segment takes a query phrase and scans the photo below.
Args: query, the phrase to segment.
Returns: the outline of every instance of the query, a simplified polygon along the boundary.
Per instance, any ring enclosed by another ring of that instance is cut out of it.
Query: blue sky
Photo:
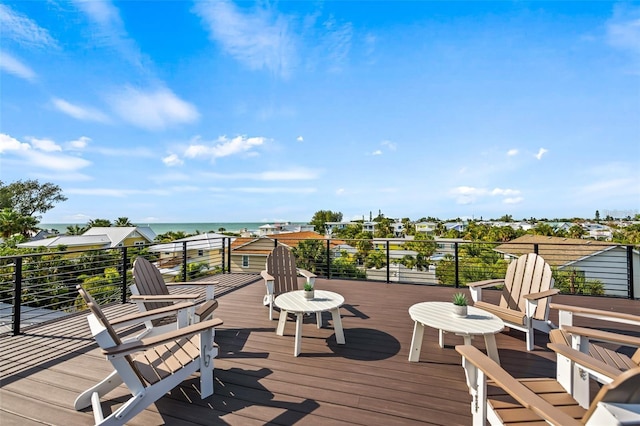
[[[266,2],[108,1],[3,1],[0,5],[0,179],[6,183],[25,178],[58,184],[69,199],[41,217],[43,223],[84,223],[90,219],[126,217],[137,223],[174,222],[308,221],[321,208],[342,212],[346,220],[383,212],[387,217],[490,218],[510,214],[515,218],[593,217],[596,211],[640,211],[640,2],[589,2],[273,1]]]

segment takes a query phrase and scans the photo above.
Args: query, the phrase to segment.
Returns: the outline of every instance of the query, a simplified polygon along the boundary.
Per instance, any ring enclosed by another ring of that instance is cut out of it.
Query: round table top
[[[304,299],[304,290],[293,291],[282,294],[275,298],[274,304],[281,309],[291,312],[298,312],[309,313],[326,311],[340,307],[344,302],[343,296],[337,293],[329,291],[315,289],[313,299]]]
[[[458,317],[453,314],[453,303],[449,302],[423,302],[414,305],[409,308],[409,313],[412,319],[427,326],[452,333],[460,334],[475,335],[494,334],[503,330],[504,324],[502,320],[491,313],[472,306],[468,306],[468,314],[466,318]]]

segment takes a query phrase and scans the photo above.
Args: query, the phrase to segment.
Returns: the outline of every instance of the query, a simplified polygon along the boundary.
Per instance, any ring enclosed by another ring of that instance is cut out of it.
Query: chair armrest
[[[297,268],[297,271],[298,273],[306,278],[315,278],[316,276],[316,275],[304,269]]]
[[[475,288],[481,288],[493,286],[501,284],[504,284],[504,279],[489,279],[491,280],[486,280],[469,283],[467,285],[468,287]]]
[[[552,303],[549,305],[551,309],[556,309],[562,312],[569,312],[576,316],[580,316],[602,320],[622,323],[640,326],[640,316],[621,312],[608,311],[597,309]]]
[[[271,275],[265,270],[264,270],[260,273],[262,277],[265,281],[274,281],[274,277]]]
[[[528,300],[539,300],[545,298],[550,297],[559,293],[561,291],[558,289],[553,288],[553,289],[546,290],[542,292],[534,293],[527,294],[522,296],[524,298]]]
[[[195,315],[200,319],[205,318],[212,314],[214,311],[218,306],[218,300],[208,300],[200,305],[196,310],[194,314]]]
[[[172,315],[183,309],[187,309],[193,307],[195,303],[189,302],[183,302],[177,304],[147,311],[126,315],[110,320],[111,325],[115,327],[124,327],[132,325],[136,325],[147,321],[161,318]]]
[[[565,357],[587,370],[591,370],[601,375],[603,375],[613,379],[620,375],[621,371],[618,369],[590,356],[590,355],[583,353],[564,344],[554,343],[548,343],[547,347],[552,350],[557,354]]]
[[[209,320],[178,329],[159,335],[141,339],[142,340],[133,341],[108,348],[102,350],[102,353],[108,356],[122,356],[145,350],[158,345],[175,341],[178,339],[192,336],[201,332],[218,326],[223,324],[222,320],[218,318]]]
[[[498,364],[476,348],[470,345],[456,345],[455,350],[462,355],[463,360],[470,363],[480,370],[498,386],[510,395],[523,406],[554,425],[582,425],[577,420],[547,402],[522,384],[508,373]]]
[[[582,327],[567,326],[562,328],[562,329],[571,334],[575,334],[586,337],[592,340],[615,343],[627,346],[640,347],[640,337],[638,337],[600,330]]]
[[[165,302],[188,301],[194,301],[201,297],[199,294],[183,294],[179,295],[131,295],[130,298],[131,301],[154,302]]]
[[[168,287],[181,286],[187,286],[204,287],[212,285],[216,285],[219,284],[219,281],[201,282],[203,281],[193,281],[191,282],[176,282],[166,283],[167,288]]]

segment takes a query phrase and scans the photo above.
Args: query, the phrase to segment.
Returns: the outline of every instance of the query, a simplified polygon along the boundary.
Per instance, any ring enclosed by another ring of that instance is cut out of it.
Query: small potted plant
[[[462,293],[457,293],[453,295],[452,301],[454,306],[453,314],[458,317],[463,317],[463,318],[467,316],[467,308],[468,302],[466,296]]]
[[[314,298],[314,289],[313,284],[309,283],[305,283],[304,286],[304,298],[310,300]]]

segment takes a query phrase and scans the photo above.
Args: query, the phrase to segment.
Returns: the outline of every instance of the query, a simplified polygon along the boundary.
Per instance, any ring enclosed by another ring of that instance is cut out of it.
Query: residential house
[[[205,262],[210,268],[223,264],[223,251],[229,247],[226,244],[226,238],[230,238],[232,243],[236,237],[228,237],[222,234],[214,233],[210,232],[191,236],[176,240],[170,243],[157,244],[149,247],[149,251],[159,253],[159,257],[157,267],[165,274],[178,273],[183,259],[184,251],[186,243],[187,263],[194,263]]]
[[[318,233],[311,231],[306,231],[302,232],[282,233],[275,235],[267,236],[263,236],[255,238],[236,238],[231,245],[231,272],[241,272],[258,273],[265,269],[266,258],[276,245],[281,245],[291,248],[297,247],[300,242],[306,240],[321,240],[326,241],[327,239]],[[338,240],[330,240],[330,250],[334,251],[340,248],[345,249],[345,242]]]
[[[437,227],[437,223],[433,222],[417,222],[419,223],[415,223],[415,228],[416,234],[419,233],[423,233],[427,235],[434,235],[436,231]]]
[[[640,252],[636,249],[631,250],[631,258],[633,274],[630,278],[628,274],[629,267],[628,263],[629,251],[627,246],[601,241],[544,236],[536,235],[525,235],[506,243],[502,244],[494,249],[504,254],[506,258],[516,258],[523,254],[534,252],[537,244],[537,251],[552,267],[558,270],[567,270],[573,268],[584,273],[585,279],[590,280],[598,280],[603,284],[605,295],[623,297],[628,297],[629,280],[633,282],[634,296],[640,299]]]
[[[53,238],[49,238],[26,242],[18,244],[17,247],[24,248],[29,248],[46,247],[52,249],[60,246],[64,246],[72,250],[88,250],[129,246],[141,246],[149,244],[153,242],[156,235],[150,227],[95,227],[91,228],[81,235],[75,236],[61,235]]]
[[[266,224],[259,227],[258,232],[258,236],[262,236],[294,232],[299,232],[314,231],[314,226],[307,224],[292,224],[289,222],[284,222],[282,223]]]
[[[346,228],[352,225],[356,225],[359,223],[353,222],[326,222],[325,225],[325,235],[330,237],[333,233],[334,230],[341,230]]]
[[[363,223],[363,231],[366,232],[374,233],[378,223],[374,221],[366,221],[364,222]]]

